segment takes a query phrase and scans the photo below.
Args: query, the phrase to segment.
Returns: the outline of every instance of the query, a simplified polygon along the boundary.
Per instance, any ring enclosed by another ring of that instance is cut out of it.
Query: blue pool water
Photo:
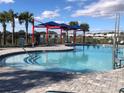
[[[86,47],[80,46],[76,46],[74,51],[62,52],[39,52],[27,54],[21,54],[13,56],[8,57],[4,60],[7,66],[13,67],[19,69],[27,70],[40,71],[58,72],[86,72],[103,71],[107,71],[112,70],[112,49],[111,47],[95,46],[84,46]]]

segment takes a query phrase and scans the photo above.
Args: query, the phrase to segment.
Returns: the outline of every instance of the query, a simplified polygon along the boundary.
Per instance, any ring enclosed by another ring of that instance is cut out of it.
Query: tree
[[[6,23],[9,22],[8,13],[5,11],[1,12],[0,13],[0,23],[2,24],[3,30],[3,40],[2,45],[6,45]]]
[[[69,22],[69,24],[70,26],[79,25],[78,21],[73,21]]]
[[[80,26],[80,27],[83,32],[83,43],[85,43],[85,32],[88,32],[89,30],[89,24],[85,23],[82,23]]]
[[[72,21],[68,23],[70,24],[68,25],[73,26],[79,26],[79,25],[78,21]],[[74,37],[75,37],[76,33],[74,33]],[[75,31],[74,30],[74,32],[75,32]],[[75,38],[73,38],[73,39],[74,39]]]
[[[26,40],[26,44],[28,44],[28,29],[29,23],[32,23],[33,15],[32,13],[27,12],[23,12],[19,14],[21,15],[18,16],[19,22],[20,24],[25,23],[26,33],[25,34]]]
[[[15,35],[14,37],[15,29],[15,18],[17,18],[17,13],[14,13],[14,11],[10,9],[8,13],[9,15],[9,21],[11,22],[12,30],[12,45],[16,44],[15,43]]]

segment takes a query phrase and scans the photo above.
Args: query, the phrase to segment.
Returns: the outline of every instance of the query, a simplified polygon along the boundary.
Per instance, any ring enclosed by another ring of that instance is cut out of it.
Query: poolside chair
[[[124,88],[121,88],[119,91],[119,93],[124,93]]]
[[[48,91],[45,93],[73,93],[75,92],[70,92],[58,91]]]

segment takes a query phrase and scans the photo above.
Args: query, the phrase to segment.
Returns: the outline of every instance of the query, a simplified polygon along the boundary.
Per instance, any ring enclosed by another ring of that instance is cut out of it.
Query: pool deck
[[[124,88],[124,69],[113,70],[113,71],[101,73],[87,73],[75,75],[75,74],[54,73],[43,72],[33,71],[17,70],[7,67],[0,67],[0,93],[46,93],[46,91],[50,91],[52,90],[57,91],[61,91],[79,93],[119,93],[119,91],[123,86]]]
[[[33,47],[29,48],[0,48],[0,56],[11,55],[11,54],[22,53],[27,52],[25,51],[29,52],[42,51],[40,52],[49,51],[69,51],[74,50],[74,47],[70,47],[63,45],[58,45],[56,46],[51,46],[41,47],[37,47],[31,48]]]
[[[120,88],[124,88],[124,68],[111,71],[107,72],[99,73],[89,73],[77,74],[53,73],[43,72],[37,71],[33,71],[19,70],[8,67],[0,67],[0,93],[44,93],[47,91],[61,91],[79,93],[119,93]],[[27,52],[28,51],[38,51],[49,50],[47,51],[55,50],[55,51],[60,49],[60,48],[64,50],[68,48],[69,50],[74,49],[71,47],[60,46],[58,47],[45,47],[29,48],[25,48]],[[0,55],[4,55],[10,53],[14,53],[23,52],[25,51],[21,48],[6,48],[8,49],[0,50]]]

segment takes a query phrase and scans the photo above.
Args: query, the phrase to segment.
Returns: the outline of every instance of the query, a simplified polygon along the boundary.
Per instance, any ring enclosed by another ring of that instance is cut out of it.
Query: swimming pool
[[[10,56],[5,58],[4,61],[6,65],[7,66],[12,67],[18,69],[27,70],[40,71],[57,72],[82,72],[80,73],[87,72],[108,71],[112,70],[112,49],[111,47],[95,46],[76,46],[74,51],[60,52],[38,52],[26,54],[27,53],[21,54]]]

